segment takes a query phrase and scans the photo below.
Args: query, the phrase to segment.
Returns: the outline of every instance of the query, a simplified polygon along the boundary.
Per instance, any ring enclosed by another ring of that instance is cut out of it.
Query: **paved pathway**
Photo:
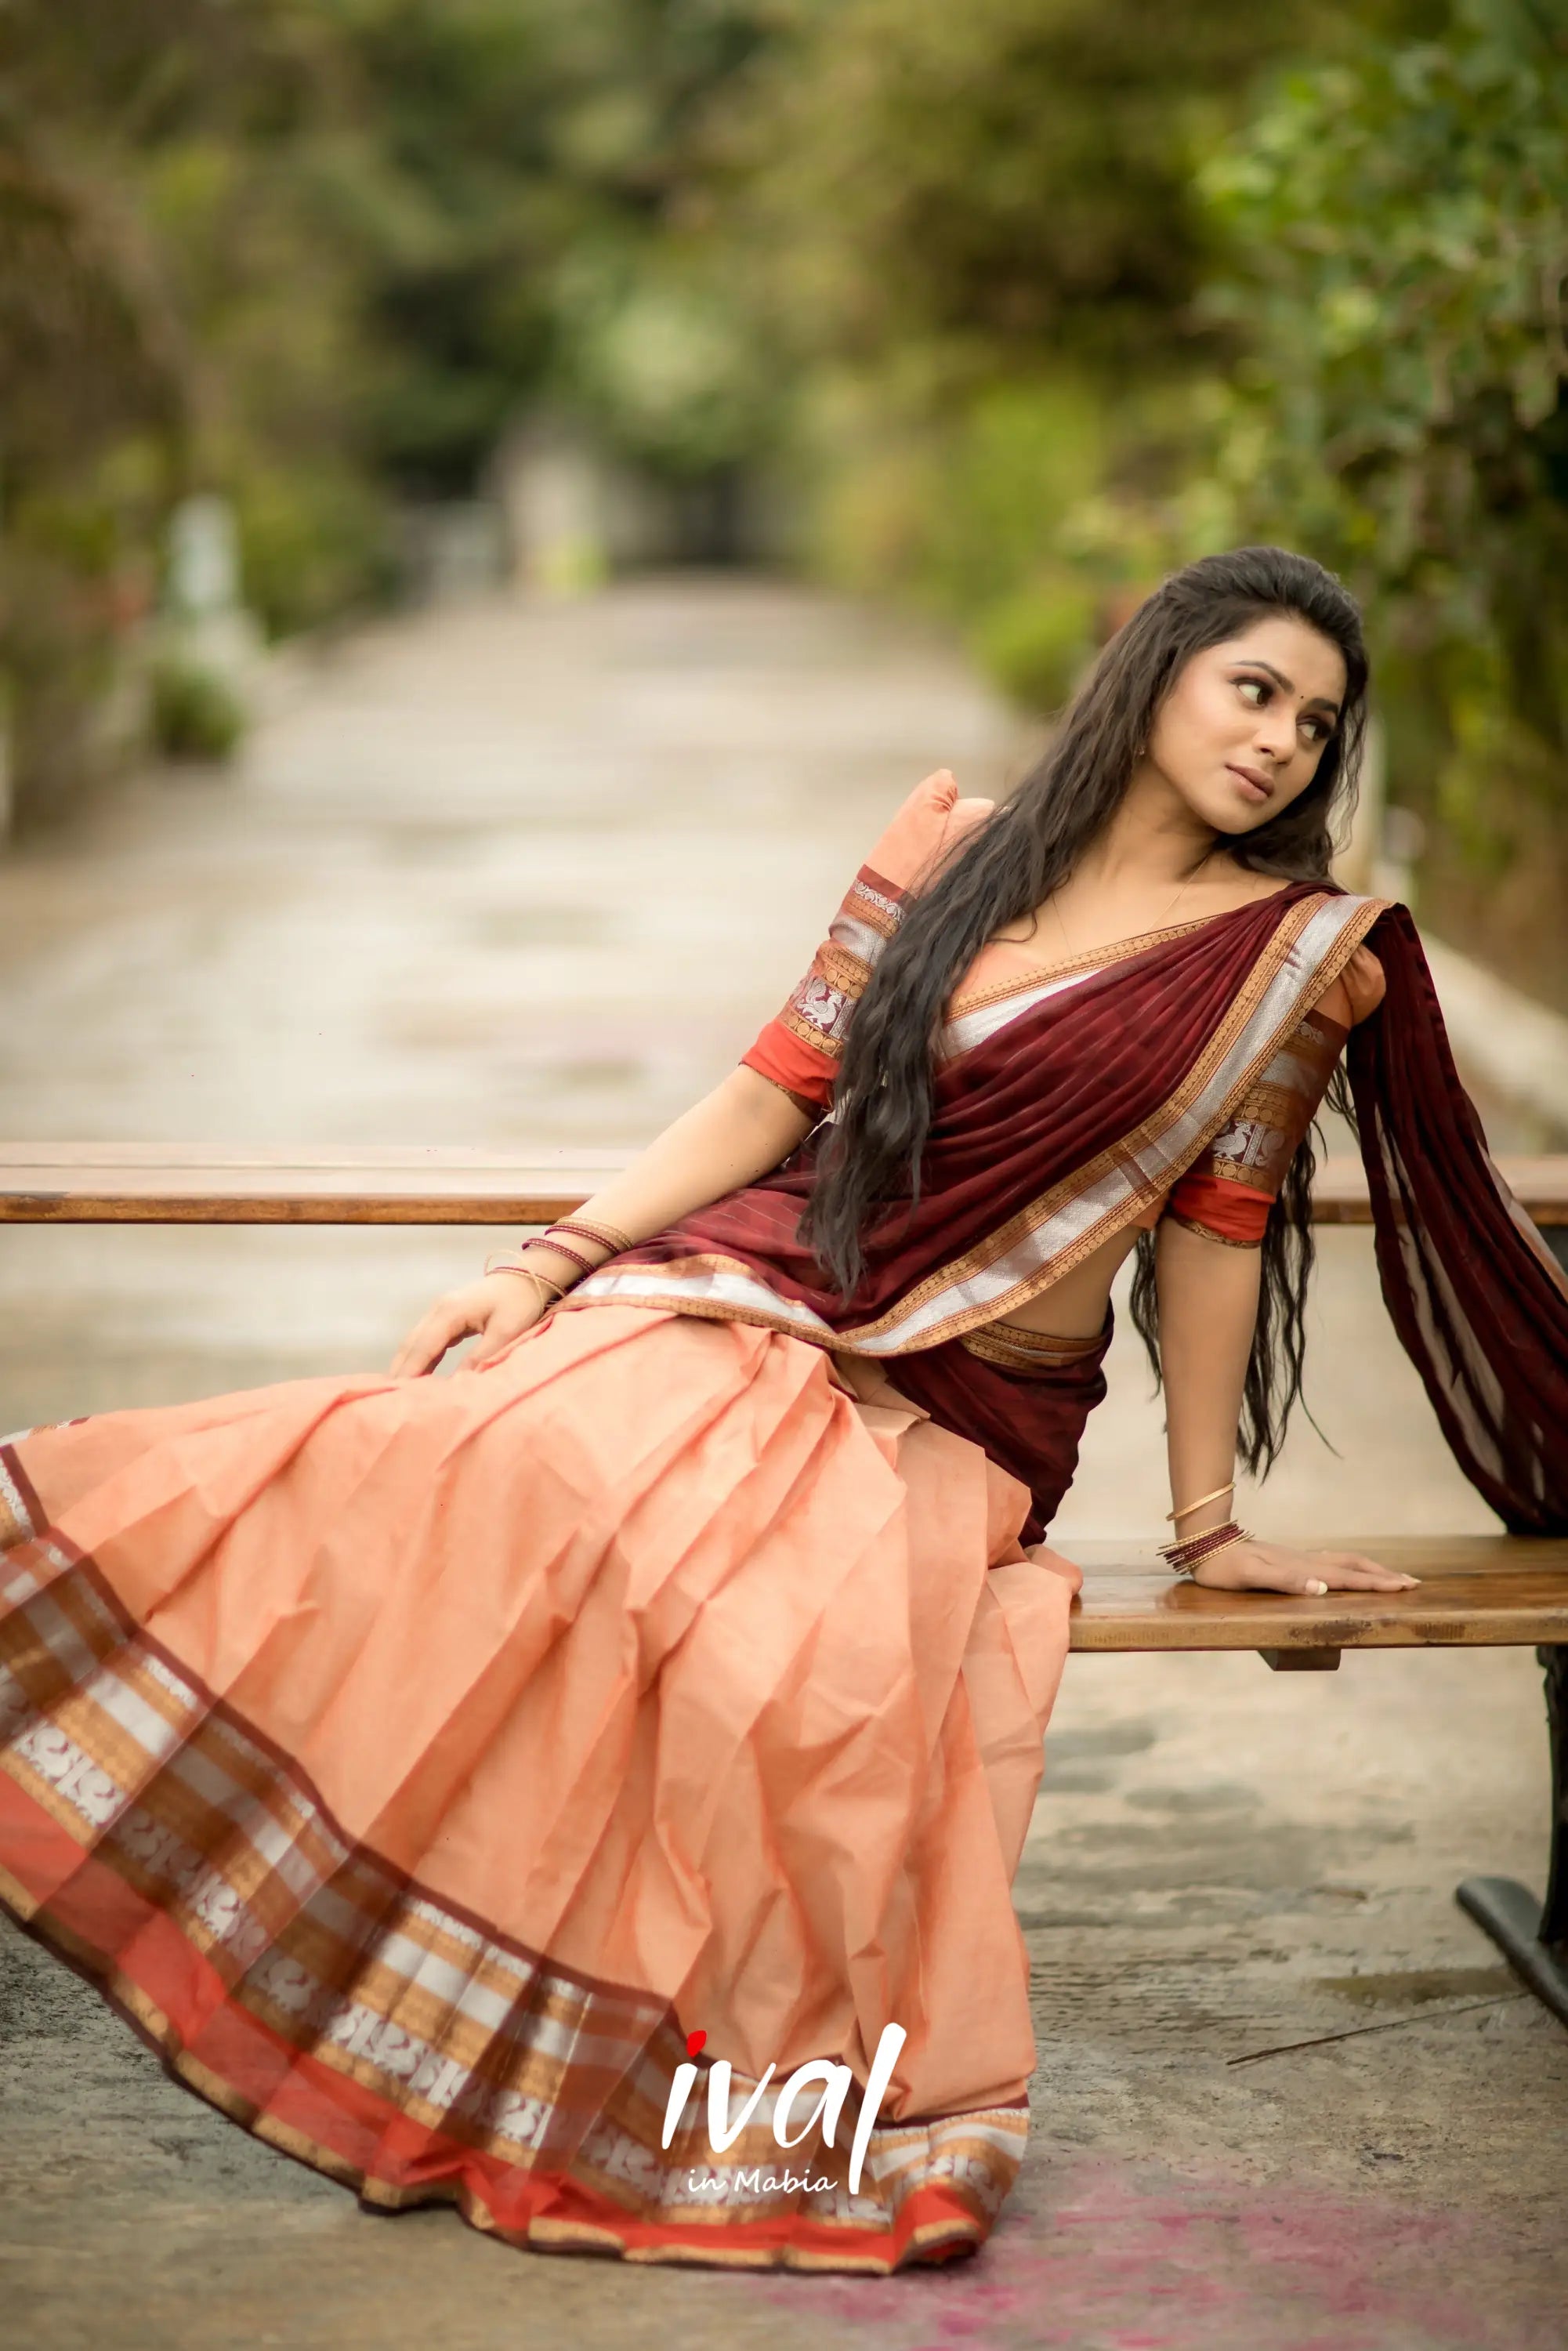
[[[1046,1787],[1019,1888],[1041,2024],[1037,2137],[1023,2185],[984,2264],[952,2277],[869,2285],[656,2274],[507,2256],[435,2212],[378,2223],[164,2084],[143,2051],[18,1936],[0,1937],[0,2252],[12,2307],[56,2346],[513,2345],[817,2342],[825,2329],[894,2346],[968,2343],[1245,2347],[1522,2346],[1558,2339],[1568,2039],[1514,1989],[1449,1895],[1477,1865],[1541,1879],[1546,1817],[1534,1666],[1513,1655],[1349,1659],[1337,1677],[1270,1677],[1254,1658],[1075,1660],[1051,1733]],[[727,580],[632,586],[573,608],[492,605],[385,626],[296,670],[235,778],[151,777],[69,835],[0,864],[0,1107],[12,1135],[206,1140],[635,1144],[724,1072],[783,994],[885,814],[928,768],[950,764],[971,791],[1001,786],[1022,752],[1010,724],[941,646],[803,591]],[[0,1231],[0,1426],[382,1359],[404,1322],[480,1253],[474,1234],[104,1230]],[[1311,1398],[1339,1458],[1303,1426],[1252,1517],[1271,1531],[1486,1527],[1490,1517],[1452,1469],[1377,1303],[1364,1235],[1325,1234]],[[1164,1505],[1157,1416],[1136,1352],[1122,1340],[1061,1532],[1147,1535]]]

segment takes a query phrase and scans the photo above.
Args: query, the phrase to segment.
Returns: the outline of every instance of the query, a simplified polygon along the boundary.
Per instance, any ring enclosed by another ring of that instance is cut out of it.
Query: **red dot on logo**
[[[685,2043],[688,2057],[695,2059],[704,2048],[707,2038],[706,2031],[695,2031],[687,2034]]]

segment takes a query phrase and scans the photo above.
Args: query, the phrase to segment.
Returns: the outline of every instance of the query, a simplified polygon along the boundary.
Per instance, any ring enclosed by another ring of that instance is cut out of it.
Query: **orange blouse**
[[[1377,1008],[1385,988],[1382,967],[1369,949],[1360,947],[1343,976],[1300,1021],[1287,1043],[1251,1088],[1235,1118],[1185,1172],[1163,1201],[1154,1202],[1134,1220],[1144,1229],[1153,1229],[1164,1215],[1214,1239],[1242,1247],[1260,1246],[1273,1201],[1315,1115],[1352,1026]]]
[[[859,872],[808,972],[742,1061],[811,1111],[825,1111],[831,1103],[850,1020],[882,946],[896,928],[903,906],[955,842],[995,806],[988,799],[961,799],[953,776],[945,769],[926,778],[904,802]],[[1214,1239],[1242,1247],[1258,1247],[1291,1162],[1312,1122],[1352,1026],[1375,1011],[1385,992],[1384,974],[1375,956],[1363,946],[1254,1085],[1236,1115],[1161,1201],[1151,1204],[1135,1221],[1149,1230],[1166,1215]],[[954,995],[955,1001],[1001,976],[998,963],[1019,969],[1017,943],[996,941],[984,947]],[[1045,968],[1023,957],[1031,973]]]

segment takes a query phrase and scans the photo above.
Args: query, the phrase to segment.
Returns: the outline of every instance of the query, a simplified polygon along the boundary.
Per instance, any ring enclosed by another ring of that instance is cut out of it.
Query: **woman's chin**
[[[1256,829],[1271,812],[1270,805],[1249,799],[1244,805],[1239,794],[1222,789],[1188,797],[1188,805],[1194,815],[1223,840],[1228,837],[1240,838]]]
[[[1240,835],[1255,831],[1277,813],[1281,803],[1273,796],[1260,796],[1249,787],[1238,785],[1230,789],[1224,789],[1214,796],[1209,820],[1217,831],[1228,834]]]

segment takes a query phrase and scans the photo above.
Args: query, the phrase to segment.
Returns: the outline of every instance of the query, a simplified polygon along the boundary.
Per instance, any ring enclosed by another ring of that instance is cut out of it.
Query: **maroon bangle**
[[[563,1232],[594,1242],[610,1252],[611,1256],[618,1255],[634,1245],[612,1228],[600,1229],[588,1223],[567,1219],[559,1222],[549,1228],[549,1233]]]
[[[1161,1553],[1173,1566],[1183,1567],[1213,1551],[1238,1539],[1243,1531],[1233,1519],[1215,1528],[1163,1547]]]
[[[532,1238],[523,1245],[524,1249],[536,1246],[544,1247],[579,1267],[585,1275],[598,1270],[598,1265],[572,1249],[547,1236]]]
[[[1250,1534],[1232,1519],[1217,1528],[1178,1542],[1161,1547],[1159,1553],[1174,1573],[1184,1573],[1208,1556],[1239,1541],[1252,1540]]]

